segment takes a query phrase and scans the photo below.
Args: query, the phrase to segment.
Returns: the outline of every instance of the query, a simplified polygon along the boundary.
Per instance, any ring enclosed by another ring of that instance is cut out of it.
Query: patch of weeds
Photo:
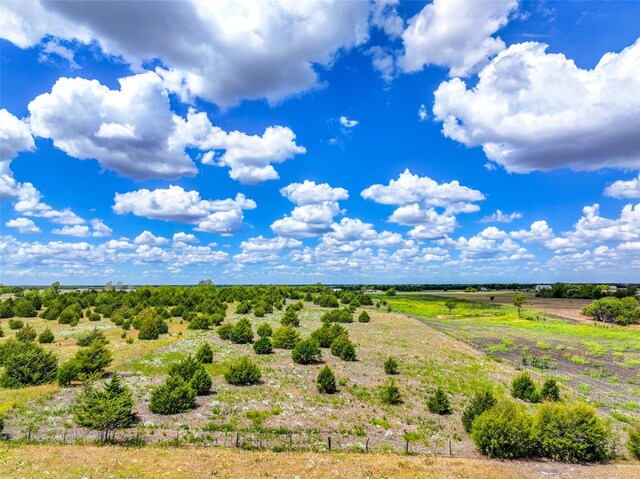
[[[552,348],[551,344],[543,342],[544,341],[538,341],[537,344],[537,348],[541,350],[549,350]]]

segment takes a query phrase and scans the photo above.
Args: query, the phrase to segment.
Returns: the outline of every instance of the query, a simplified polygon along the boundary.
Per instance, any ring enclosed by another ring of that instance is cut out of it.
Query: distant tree
[[[53,343],[54,339],[54,335],[52,331],[48,328],[47,328],[43,331],[42,331],[38,337],[38,342],[42,344],[46,344]]]
[[[389,357],[385,360],[384,365],[384,370],[386,374],[390,375],[394,375],[398,374],[398,364],[396,360],[392,357]]]
[[[396,294],[396,289],[392,287],[385,291],[385,294],[388,296],[395,296]]]
[[[558,385],[556,381],[552,378],[548,378],[543,385],[540,391],[540,395],[542,400],[551,401],[560,401],[560,394]]]
[[[433,395],[428,399],[427,404],[428,408],[431,413],[442,415],[451,413],[451,409],[449,401],[447,395],[444,390],[440,387],[438,387]]]
[[[94,328],[94,329],[80,336],[76,341],[77,345],[83,347],[87,347],[96,342],[107,345],[109,342],[105,335],[100,329]]]
[[[171,375],[166,379],[165,383],[152,390],[149,407],[152,412],[165,415],[182,413],[192,409],[195,405],[195,401],[196,393],[188,382],[185,381],[181,376],[175,375]]]
[[[490,391],[487,390],[476,393],[476,394],[464,410],[462,416],[462,422],[465,429],[469,434],[472,430],[472,424],[476,417],[495,406],[497,402],[494,396]]]
[[[260,325],[257,329],[257,333],[260,338],[269,337],[273,336],[273,330],[271,326],[267,323],[265,322]]]
[[[321,351],[319,343],[314,338],[308,338],[298,342],[292,351],[292,358],[295,363],[306,365],[319,361],[321,356]]]
[[[204,364],[211,364],[213,361],[213,351],[208,343],[203,343],[199,348],[196,353],[196,360]]]
[[[521,309],[524,304],[526,300],[526,295],[521,293],[515,295],[512,300],[512,304],[517,308],[519,318],[521,315]]]
[[[273,347],[271,339],[269,336],[264,336],[259,339],[253,344],[253,348],[256,354],[262,355],[263,354],[271,354],[273,351]]]
[[[254,333],[252,329],[251,324],[248,319],[244,318],[238,321],[231,332],[230,338],[233,343],[240,344],[249,343],[253,342]]]
[[[291,308],[287,308],[281,320],[281,325],[286,326],[299,327],[300,323],[299,318],[295,309]]]
[[[358,317],[358,321],[361,323],[368,323],[372,320],[371,319],[369,315],[366,311],[363,310]]]
[[[453,299],[447,299],[444,304],[446,304],[445,305],[449,311],[449,315],[457,305],[457,302]]]
[[[28,325],[18,330],[15,336],[17,340],[25,342],[34,341],[38,335],[35,330],[32,326]]]
[[[57,372],[57,358],[53,353],[46,351],[39,345],[32,342],[22,342],[16,341],[7,345],[7,341],[5,341],[2,353],[1,364],[4,365],[4,371],[0,376],[0,387],[11,388],[17,388],[25,386],[39,385],[54,382]]]
[[[246,357],[242,357],[231,364],[224,373],[225,380],[230,384],[240,386],[251,385],[259,383],[261,376],[261,371],[255,363]]]
[[[133,412],[133,401],[131,391],[122,383],[118,374],[114,374],[101,390],[94,387],[92,383],[87,383],[84,389],[76,398],[76,403],[74,409],[74,418],[78,424],[91,430],[100,431],[100,438],[103,443],[113,439],[116,430],[130,427],[133,423],[135,416]]]
[[[319,393],[324,394],[333,394],[337,391],[335,375],[329,367],[325,365],[322,369],[318,375],[316,383]]]
[[[389,379],[381,388],[379,392],[379,396],[382,403],[388,405],[396,405],[402,403],[402,397],[400,391],[398,387],[393,379]]]

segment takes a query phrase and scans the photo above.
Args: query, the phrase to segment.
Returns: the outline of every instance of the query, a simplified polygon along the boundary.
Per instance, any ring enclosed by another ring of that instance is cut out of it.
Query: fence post
[[[239,446],[239,432],[236,433],[236,438],[235,447],[238,448]]]
[[[369,437],[367,437],[365,445],[365,451],[368,452],[369,452]]]
[[[409,449],[409,441],[410,440],[406,439],[405,448],[405,453],[407,453],[408,455]]]
[[[290,441],[289,442],[289,446],[291,450],[292,448],[292,433],[290,433],[289,436]]]
[[[328,436],[328,449],[330,452],[332,447],[331,442],[331,438],[332,437]]]
[[[452,456],[452,443],[451,438],[448,439],[449,443],[449,455]]]

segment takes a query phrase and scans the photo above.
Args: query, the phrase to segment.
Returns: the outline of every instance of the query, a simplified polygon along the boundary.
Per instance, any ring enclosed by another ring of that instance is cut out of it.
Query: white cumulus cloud
[[[40,228],[31,220],[27,218],[22,217],[20,218],[12,219],[4,224],[8,227],[17,228],[21,234],[33,234],[41,232]]]
[[[630,199],[640,198],[640,175],[637,177],[627,181],[623,180],[618,180],[606,188],[604,192],[605,196],[621,199],[625,198]]]

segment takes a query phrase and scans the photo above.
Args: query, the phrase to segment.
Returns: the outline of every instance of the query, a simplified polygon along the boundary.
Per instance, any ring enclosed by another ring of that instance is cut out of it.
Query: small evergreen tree
[[[396,360],[392,357],[389,357],[385,360],[384,365],[384,370],[386,374],[390,375],[394,375],[398,374],[398,364]]]
[[[366,311],[363,310],[358,317],[358,321],[361,323],[368,323],[372,320],[371,319],[369,315]]]
[[[211,326],[211,321],[209,315],[196,315],[191,318],[188,324],[187,328],[191,330],[208,330]]]
[[[101,320],[101,316],[100,314],[93,312],[95,313],[91,313],[88,317],[88,320],[92,322],[100,321]]]
[[[340,335],[332,342],[331,347],[331,353],[335,356],[339,357],[345,361],[355,361],[356,359],[355,345],[350,341],[346,335]]]
[[[428,399],[427,404],[428,408],[431,413],[442,415],[451,413],[451,409],[449,401],[447,395],[444,390],[440,387],[438,387],[433,395]]]
[[[38,342],[42,344],[48,344],[53,343],[54,339],[54,335],[50,329],[48,328],[47,328],[43,331],[42,331],[38,337]]]
[[[491,392],[487,390],[487,391],[478,392],[464,410],[462,416],[462,422],[465,429],[469,434],[471,431],[473,422],[477,416],[490,409],[495,405],[497,401]]]
[[[188,382],[178,375],[172,375],[167,378],[164,384],[152,390],[149,407],[152,412],[165,415],[182,413],[192,409],[195,405],[195,401],[196,393]]]
[[[231,332],[230,338],[234,343],[238,344],[242,344],[249,343],[253,342],[254,333],[251,327],[251,324],[248,319],[244,318],[238,321]]]
[[[393,379],[388,379],[386,383],[381,388],[379,393],[380,399],[383,404],[392,405],[396,405],[402,403],[402,397],[400,391],[398,387]]]
[[[273,330],[271,326],[267,323],[265,322],[260,325],[257,329],[257,333],[260,338],[269,337],[273,336]]]
[[[257,384],[260,380],[261,376],[261,372],[257,365],[247,357],[242,357],[230,365],[224,374],[226,380],[229,384],[241,386]]]
[[[267,336],[259,338],[253,345],[253,348],[256,354],[262,355],[263,354],[271,354],[273,351],[273,346],[270,337]]]
[[[96,342],[100,343],[104,345],[108,344],[109,342],[104,333],[96,328],[86,333],[79,337],[76,342],[78,346],[87,347]]]
[[[158,322],[156,318],[152,317],[145,317],[141,322],[138,334],[138,340],[157,340],[160,335],[160,331],[158,327]]]
[[[471,438],[480,452],[491,458],[511,459],[525,457],[535,454],[535,442],[532,436],[532,419],[530,415],[522,411],[511,401],[503,401],[476,417],[472,424]]]
[[[525,372],[515,377],[512,382],[511,393],[513,397],[532,403],[536,403],[540,401],[540,394],[537,389],[535,384],[527,372]]]
[[[203,368],[202,364],[197,361],[191,354],[181,360],[173,363],[169,366],[168,371],[170,376],[177,375],[183,378],[187,383],[191,380],[194,375],[196,371]]]
[[[558,385],[556,381],[552,378],[548,378],[545,382],[540,392],[540,397],[541,395],[542,400],[551,401],[555,402],[560,400],[560,393]]]
[[[8,341],[3,344],[8,349],[2,352],[2,359],[1,363],[4,365],[4,371],[0,377],[0,387],[11,388],[17,388],[25,386],[39,385],[53,382],[56,378],[58,365],[56,356],[52,353],[43,349],[41,346],[33,342],[22,342],[16,341],[6,346]]]
[[[17,340],[24,342],[28,342],[36,340],[37,335],[35,330],[32,326],[28,325],[26,327],[22,328],[17,332],[15,336]]]
[[[273,347],[281,349],[293,349],[300,339],[299,334],[295,329],[290,326],[281,326],[275,330],[272,339]]]
[[[213,351],[208,343],[203,343],[199,348],[196,353],[196,360],[203,364],[211,364],[213,361]]]
[[[337,391],[335,375],[329,367],[325,365],[322,369],[318,375],[316,383],[319,393],[324,394],[333,394]]]
[[[635,425],[627,429],[628,436],[628,440],[626,444],[627,449],[633,458],[640,460],[640,423],[636,423]]]
[[[102,390],[98,390],[89,382],[84,389],[76,398],[76,404],[74,408],[74,418],[78,424],[91,430],[99,430],[102,442],[106,442],[113,438],[116,430],[130,427],[133,423],[135,417],[133,411],[133,401],[131,391],[122,383],[117,372],[105,385]]]
[[[21,320],[15,319],[10,319],[8,323],[10,329],[13,330],[18,330],[23,328],[25,323]]]
[[[198,396],[204,395],[208,395],[210,393],[212,385],[212,380],[208,373],[202,367],[196,370],[191,379],[190,384],[192,388]]]
[[[79,369],[77,363],[72,359],[59,366],[57,373],[57,381],[60,386],[65,387],[70,386],[72,382],[78,379],[79,375]]]
[[[77,366],[80,377],[88,377],[92,375],[101,375],[104,373],[104,369],[111,364],[113,358],[111,352],[107,349],[105,345],[99,342],[93,342],[88,347],[80,349],[76,354],[73,359]]]
[[[293,308],[287,308],[281,320],[281,325],[286,326],[299,327],[300,323],[299,318],[295,309]]]
[[[234,325],[230,323],[223,323],[218,327],[217,332],[221,340],[230,340],[234,327]]]
[[[304,365],[319,361],[321,357],[321,351],[319,343],[314,338],[307,338],[297,343],[292,352],[292,358],[295,363]]]

